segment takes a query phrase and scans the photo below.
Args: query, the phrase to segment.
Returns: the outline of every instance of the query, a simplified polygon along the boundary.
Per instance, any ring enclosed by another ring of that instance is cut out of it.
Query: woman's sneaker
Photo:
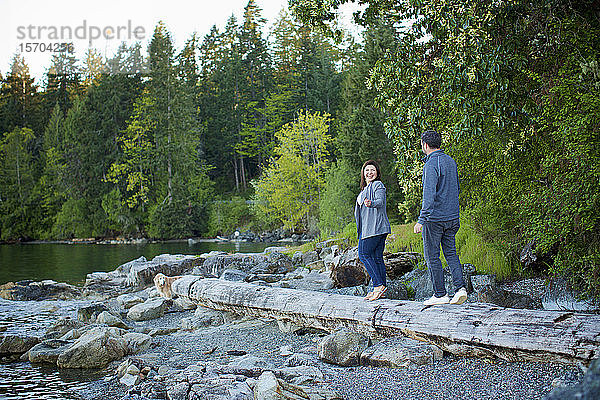
[[[455,304],[459,305],[464,303],[467,299],[468,295],[466,289],[463,287],[458,290],[450,301],[450,304]]]
[[[424,301],[423,305],[427,306],[434,305],[447,304],[451,301],[450,300],[447,294],[441,297],[437,297],[434,295],[429,299]]]

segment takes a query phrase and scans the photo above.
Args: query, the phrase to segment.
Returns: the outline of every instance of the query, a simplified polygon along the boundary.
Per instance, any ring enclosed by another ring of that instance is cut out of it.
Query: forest
[[[290,12],[283,10],[268,32],[257,2],[249,0],[240,22],[233,17],[202,38],[191,35],[182,49],[175,49],[166,21],[157,24],[147,50],[139,44],[123,44],[110,59],[91,48],[81,61],[69,53],[56,53],[43,83],[35,83],[22,56],[15,54],[10,70],[0,75],[0,238],[5,241],[113,236],[171,238],[225,234],[240,228],[262,231],[279,227],[322,235],[343,231],[352,221],[352,205],[357,193],[361,164],[369,158],[379,161],[388,194],[388,214],[397,223],[415,221],[420,205],[421,171],[420,132],[433,128],[443,133],[443,147],[459,164],[462,221],[509,258],[517,261],[524,248],[532,248],[538,261],[533,268],[564,275],[587,295],[600,298],[600,158],[595,151],[600,139],[600,4],[596,1],[367,0],[354,18],[364,29],[360,41],[335,25],[335,9],[349,0],[290,0]]]

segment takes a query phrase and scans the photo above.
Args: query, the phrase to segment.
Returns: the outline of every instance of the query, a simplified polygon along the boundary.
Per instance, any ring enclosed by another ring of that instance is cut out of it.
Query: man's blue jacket
[[[418,223],[423,224],[426,222],[450,221],[459,218],[459,196],[460,188],[456,162],[442,150],[436,150],[425,157],[425,163],[423,171],[423,198],[421,211],[418,219]]]

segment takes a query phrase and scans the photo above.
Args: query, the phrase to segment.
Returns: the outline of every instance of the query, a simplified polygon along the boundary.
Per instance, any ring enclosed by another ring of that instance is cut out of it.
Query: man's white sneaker
[[[455,304],[459,305],[464,303],[467,299],[468,295],[466,289],[463,287],[458,290],[455,294],[450,302],[450,304]]]
[[[433,305],[448,304],[450,300],[447,294],[441,297],[437,297],[434,295],[429,299],[424,301],[423,305],[428,306]]]

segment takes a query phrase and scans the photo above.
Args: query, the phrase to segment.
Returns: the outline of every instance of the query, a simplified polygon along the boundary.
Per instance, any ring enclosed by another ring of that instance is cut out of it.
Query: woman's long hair
[[[361,174],[360,189],[361,191],[366,187],[367,183],[364,174],[365,167],[369,165],[373,165],[376,169],[377,175],[375,179],[373,180],[377,180],[381,181],[381,173],[380,168],[377,162],[373,160],[367,160],[363,165],[361,169]]]

